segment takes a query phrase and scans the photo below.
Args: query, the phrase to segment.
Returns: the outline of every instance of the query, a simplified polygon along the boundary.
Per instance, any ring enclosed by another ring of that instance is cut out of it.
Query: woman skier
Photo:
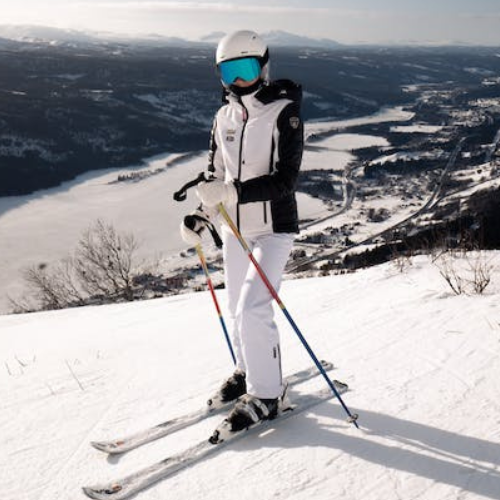
[[[190,216],[191,223],[181,223],[181,233],[185,241],[194,245],[199,244],[204,230],[218,214],[217,204],[224,205],[274,288],[278,291],[298,226],[298,219],[295,189],[303,152],[303,126],[300,109],[302,94],[301,87],[289,80],[270,81],[269,76],[269,51],[264,41],[253,31],[238,31],[222,38],[216,50],[216,64],[224,90],[224,104],[216,114],[211,134],[207,182],[198,184],[197,195],[201,202],[200,208]],[[232,431],[239,431],[260,420],[271,419],[276,416],[283,391],[279,334],[274,319],[271,295],[228,226],[222,225],[225,282],[228,298],[229,317],[232,324],[232,341],[237,362],[235,372],[220,388],[218,400],[224,403],[235,400],[235,406],[226,418]],[[197,222],[193,228],[193,215]]]

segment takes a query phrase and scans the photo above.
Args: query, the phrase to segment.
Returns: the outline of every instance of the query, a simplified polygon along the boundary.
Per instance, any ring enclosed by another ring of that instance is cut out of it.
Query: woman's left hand
[[[238,192],[233,182],[225,182],[217,180],[207,182],[203,182],[197,185],[196,193],[202,204],[211,207],[215,206],[221,203],[229,205],[233,205],[237,203],[238,199]]]

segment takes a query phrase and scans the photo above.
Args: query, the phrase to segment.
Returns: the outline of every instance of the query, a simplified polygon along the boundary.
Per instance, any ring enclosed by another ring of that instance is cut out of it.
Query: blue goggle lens
[[[261,70],[260,64],[257,58],[243,58],[223,62],[219,64],[219,69],[221,78],[225,84],[230,85],[234,83],[239,78],[245,81],[251,81],[259,77]]]

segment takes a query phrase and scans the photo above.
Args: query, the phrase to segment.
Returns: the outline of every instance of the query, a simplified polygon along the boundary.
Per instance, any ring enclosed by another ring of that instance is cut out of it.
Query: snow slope
[[[353,412],[359,412],[361,431],[345,423],[340,406],[333,400],[278,425],[274,431],[238,442],[225,451],[137,495],[137,500],[226,499],[290,499],[394,500],[403,499],[448,500],[500,499],[500,366],[498,362],[500,331],[500,280],[497,274],[485,296],[452,296],[428,257],[417,257],[404,274],[389,263],[354,274],[285,282],[280,295],[319,357],[333,360],[339,368],[332,373],[352,387],[344,399]],[[231,370],[230,360],[208,292],[150,301],[17,316],[0,316],[0,488],[2,500],[78,500],[84,498],[79,487],[124,475],[209,436],[218,417],[120,457],[109,459],[89,446],[90,439],[102,439],[134,431],[185,411],[198,408]],[[285,374],[310,365],[309,358],[278,310],[282,337]],[[322,386],[324,382],[317,378],[301,391]],[[225,291],[217,291],[225,308]],[[500,253],[489,254],[498,263]]]

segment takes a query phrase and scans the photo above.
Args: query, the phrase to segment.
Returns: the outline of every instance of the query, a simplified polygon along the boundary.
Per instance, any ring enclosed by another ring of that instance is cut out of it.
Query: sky
[[[344,43],[399,43],[403,42],[444,43],[459,41],[474,44],[500,45],[500,0],[349,0],[250,0],[49,0],[0,0],[0,24],[33,24],[82,30],[101,31],[131,35],[152,33],[196,40],[205,35],[219,31],[226,32],[246,28],[261,32],[281,30],[316,38],[328,38]]]

